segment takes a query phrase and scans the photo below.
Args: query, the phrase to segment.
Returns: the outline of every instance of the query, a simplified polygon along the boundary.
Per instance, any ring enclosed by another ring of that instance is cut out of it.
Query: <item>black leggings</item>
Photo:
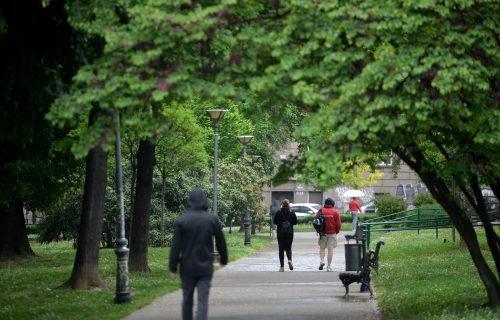
[[[282,236],[278,235],[279,257],[280,262],[280,266],[283,267],[284,265],[284,256],[285,250],[288,260],[292,260],[292,252],[291,248],[293,240],[293,234],[289,234],[291,235],[286,235]]]

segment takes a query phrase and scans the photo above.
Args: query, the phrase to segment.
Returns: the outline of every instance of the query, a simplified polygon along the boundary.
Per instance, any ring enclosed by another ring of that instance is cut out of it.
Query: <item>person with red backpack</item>
[[[327,262],[327,272],[332,272],[331,264],[333,257],[333,250],[337,245],[337,235],[340,231],[341,227],[341,221],[339,212],[334,208],[335,204],[334,200],[328,197],[325,201],[324,207],[316,214],[315,218],[318,219],[321,214],[323,215],[324,219],[324,233],[320,233],[320,237],[318,241],[318,244],[320,248],[319,252],[320,260],[319,270],[323,270],[325,263],[324,264],[325,251],[326,247],[328,249]]]

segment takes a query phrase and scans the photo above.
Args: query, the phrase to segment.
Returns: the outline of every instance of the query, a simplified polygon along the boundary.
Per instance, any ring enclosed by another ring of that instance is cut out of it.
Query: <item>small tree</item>
[[[431,205],[436,204],[437,206],[437,201],[433,198],[431,194],[427,192],[423,192],[423,193],[416,194],[418,195],[414,198],[413,203],[413,205],[417,207],[420,207],[424,205]]]
[[[376,183],[385,175],[378,170],[374,170],[367,164],[359,164],[350,160],[346,162],[344,167],[342,171],[342,183],[355,189],[360,189]]]
[[[377,215],[382,216],[406,210],[406,204],[404,198],[402,197],[386,194],[382,196],[375,198],[375,205],[377,209]]]

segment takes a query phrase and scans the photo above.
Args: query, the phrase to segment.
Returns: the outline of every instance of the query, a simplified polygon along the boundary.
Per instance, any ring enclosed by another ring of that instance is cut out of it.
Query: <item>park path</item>
[[[338,277],[338,273],[345,270],[344,246],[346,242],[343,233],[338,236],[338,247],[334,249],[333,272],[318,271],[319,261],[316,233],[296,233],[292,249],[293,253],[294,271],[287,270],[283,273],[278,272],[279,264],[276,241],[257,252],[233,262],[214,273],[209,303],[209,319],[240,319],[244,320],[257,319],[268,319],[272,320],[285,319],[371,319],[375,320],[380,318],[377,310],[376,299],[369,299],[369,293],[359,293],[359,284],[351,284],[349,298],[344,297],[344,288]],[[124,320],[181,319],[181,307],[182,295],[180,289],[157,299],[147,306],[127,316]]]

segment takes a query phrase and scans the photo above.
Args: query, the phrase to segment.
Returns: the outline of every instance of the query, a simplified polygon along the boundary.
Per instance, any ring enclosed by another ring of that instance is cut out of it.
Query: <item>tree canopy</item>
[[[311,113],[297,132],[297,136],[307,140],[307,147],[296,169],[314,174],[318,184],[331,185],[338,181],[347,161],[376,165],[378,157],[391,151],[416,171],[433,195],[448,213],[469,248],[472,258],[487,289],[490,305],[500,305],[500,283],[481,253],[474,228],[466,213],[472,208],[483,223],[498,274],[500,270],[500,240],[488,218],[481,188],[485,184],[500,198],[500,111],[498,107],[500,54],[498,33],[500,17],[497,1],[452,0],[443,2],[398,0],[383,2],[375,0],[327,1],[323,2],[297,1],[147,1],[108,1],[97,7],[97,1],[89,1],[86,6],[70,6],[74,24],[87,32],[99,33],[106,42],[104,53],[100,58],[80,69],[74,80],[73,93],[60,97],[47,117],[54,123],[63,125],[86,118],[97,103],[102,110],[119,110],[122,114],[124,127],[140,126],[145,137],[153,136],[161,122],[147,110],[155,103],[174,103],[196,96],[217,105],[229,99],[260,104],[263,108],[254,110],[285,110],[289,103]],[[80,141],[74,149],[75,155],[84,156],[93,145],[109,143],[113,136],[103,136],[102,124],[100,119],[82,133]]]

